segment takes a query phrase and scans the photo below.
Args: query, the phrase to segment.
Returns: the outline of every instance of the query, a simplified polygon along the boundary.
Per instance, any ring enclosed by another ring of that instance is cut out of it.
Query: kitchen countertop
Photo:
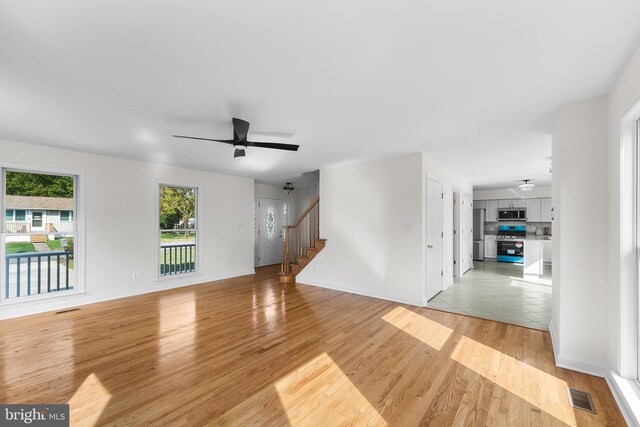
[[[552,236],[546,235],[536,235],[530,234],[532,235],[528,235],[521,240],[535,240],[550,241],[552,240]],[[489,237],[491,238],[495,238],[498,236],[494,234],[485,234],[485,238]]]

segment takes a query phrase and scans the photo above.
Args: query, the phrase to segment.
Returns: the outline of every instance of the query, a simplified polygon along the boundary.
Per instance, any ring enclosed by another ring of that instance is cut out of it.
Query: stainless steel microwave
[[[526,208],[498,208],[498,221],[526,221]]]

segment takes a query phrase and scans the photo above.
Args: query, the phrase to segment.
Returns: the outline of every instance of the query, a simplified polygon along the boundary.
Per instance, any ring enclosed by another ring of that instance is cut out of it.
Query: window
[[[265,219],[265,227],[268,239],[272,239],[273,238],[275,234],[276,224],[276,216],[275,211],[272,207],[268,207]]]
[[[73,217],[73,212],[71,211],[60,211],[60,221],[63,222],[68,222],[72,221]]]
[[[177,186],[161,184],[159,188],[159,264],[158,269],[160,277],[197,272],[199,267],[197,259],[198,249],[198,189],[194,187]]]
[[[77,237],[77,229],[73,220],[76,207],[76,176],[20,170],[2,169],[3,188],[2,203],[6,207],[4,221],[1,227],[3,267],[3,273],[0,278],[2,284],[0,301],[12,301],[26,299],[40,295],[61,295],[78,291],[77,272],[78,268],[75,244]],[[61,206],[67,207],[68,225],[62,229],[56,223],[57,216],[47,215],[51,208],[56,209]]]

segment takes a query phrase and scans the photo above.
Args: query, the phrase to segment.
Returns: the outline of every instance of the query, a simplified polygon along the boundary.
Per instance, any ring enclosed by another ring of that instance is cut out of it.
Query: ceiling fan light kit
[[[248,130],[251,123],[238,118],[233,118],[233,140],[225,140],[177,135],[173,135],[173,137],[178,138],[201,140],[219,142],[231,145],[235,148],[234,154],[234,158],[239,157],[245,157],[247,147],[254,147],[292,151],[297,151],[300,145],[291,144],[264,142],[247,141]]]
[[[519,186],[519,189],[522,191],[530,191],[534,189],[536,184],[528,182],[531,180],[525,178]]]

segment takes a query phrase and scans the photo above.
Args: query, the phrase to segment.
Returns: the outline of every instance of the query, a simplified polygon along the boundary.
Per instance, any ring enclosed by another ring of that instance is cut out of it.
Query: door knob
[[[433,246],[429,244],[428,246],[427,244],[427,248],[432,249],[433,247]]]

